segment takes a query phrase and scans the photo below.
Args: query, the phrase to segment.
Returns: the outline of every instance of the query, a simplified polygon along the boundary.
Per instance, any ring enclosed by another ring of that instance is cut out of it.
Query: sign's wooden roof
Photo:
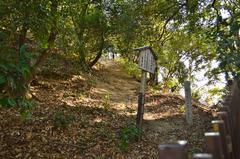
[[[152,53],[154,57],[155,60],[157,60],[157,57],[151,46],[144,46],[142,47],[136,48],[133,50],[137,51],[141,52],[141,51],[149,49]]]

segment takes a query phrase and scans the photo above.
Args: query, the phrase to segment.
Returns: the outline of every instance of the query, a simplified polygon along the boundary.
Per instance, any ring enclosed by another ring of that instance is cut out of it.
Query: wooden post
[[[200,154],[195,154],[193,155],[193,159],[213,159],[213,158],[212,154],[204,153],[198,153]]]
[[[141,80],[140,93],[139,91],[138,102],[138,108],[136,121],[136,125],[139,131],[140,131],[139,140],[141,139],[142,129],[143,118],[144,110],[145,96],[146,82],[146,78],[147,72],[143,70],[142,71]]]
[[[160,145],[158,146],[159,152],[159,159],[186,159],[188,158],[187,155],[186,151],[185,146],[178,144],[162,144],[164,145]]]
[[[220,133],[216,132],[208,132],[206,133],[205,134],[205,140],[206,144],[205,151],[208,153],[212,154],[214,159],[224,159],[223,150],[221,140]]]
[[[217,115],[219,119],[224,121],[224,123],[226,131],[226,135],[227,149],[229,154],[230,152],[231,157],[229,158],[234,159],[235,159],[235,155],[234,157],[232,142],[233,144],[232,137],[232,127],[230,123],[229,118],[228,112],[224,111],[220,111],[222,112],[218,112]]]
[[[213,127],[213,131],[218,132],[220,133],[221,141],[221,142],[223,149],[224,159],[231,159],[231,155],[229,149],[228,151],[228,146],[227,133],[225,125],[223,120],[214,120],[211,122]]]
[[[224,121],[225,127],[228,135],[232,136],[232,125],[229,119],[229,113],[225,111],[220,111],[222,112],[217,112],[217,115],[219,119]]]
[[[192,101],[191,92],[190,81],[185,81],[184,85],[185,95],[186,111],[186,119],[188,124],[191,125],[193,124],[193,120],[192,109]]]

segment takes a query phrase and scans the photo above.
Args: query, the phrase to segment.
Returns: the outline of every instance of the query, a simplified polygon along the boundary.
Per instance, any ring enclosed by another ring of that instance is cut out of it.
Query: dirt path
[[[200,151],[202,147],[202,140],[204,132],[210,128],[204,123],[209,123],[209,114],[203,112],[196,104],[193,110],[194,112],[194,122],[195,122],[193,126],[189,126],[186,124],[184,112],[184,99],[180,96],[167,94],[167,96],[159,92],[154,95],[147,92],[145,107],[144,119],[143,128],[143,139],[146,141],[150,141],[156,146],[161,143],[169,143],[176,142],[179,140],[188,140],[190,149],[191,152]],[[104,61],[103,64],[105,67],[104,73],[106,78],[105,82],[101,81],[96,84],[95,88],[92,90],[94,94],[98,94],[100,98],[107,94],[111,95],[110,101],[113,107],[120,110],[124,110],[127,108],[123,105],[130,105],[133,110],[136,112],[131,115],[135,118],[137,107],[137,92],[140,84],[126,74],[121,66],[117,63],[113,61]],[[152,154],[156,154],[156,149],[152,151]]]
[[[104,69],[102,70],[101,71],[103,75],[104,80],[97,81],[96,85],[91,90],[91,95],[102,100],[109,100],[110,104],[116,109],[120,110],[124,110],[126,105],[130,106],[134,109],[135,109],[137,100],[137,91],[139,86],[139,82],[136,81],[132,78],[125,72],[124,71],[121,65],[115,61],[107,60],[106,61],[102,61],[103,66],[104,64]]]

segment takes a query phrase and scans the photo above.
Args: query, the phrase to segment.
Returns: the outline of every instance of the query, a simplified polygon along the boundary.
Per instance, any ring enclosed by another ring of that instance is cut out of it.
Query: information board
[[[145,49],[140,51],[139,62],[139,68],[140,68],[145,71],[149,72],[153,74],[155,73],[156,63],[155,59],[150,49]]]

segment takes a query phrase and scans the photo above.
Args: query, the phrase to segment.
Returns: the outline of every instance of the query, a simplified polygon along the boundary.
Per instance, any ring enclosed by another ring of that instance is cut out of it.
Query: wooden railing
[[[204,134],[205,138],[204,144],[204,153],[194,154],[191,156],[188,155],[186,146],[187,142],[182,141],[178,143],[174,144],[162,144],[158,146],[159,152],[159,159],[240,159],[240,90],[237,81],[234,81],[231,87],[231,91],[229,95],[224,99],[223,105],[220,110],[217,114],[218,119],[211,122],[212,128],[212,132],[207,132]]]

